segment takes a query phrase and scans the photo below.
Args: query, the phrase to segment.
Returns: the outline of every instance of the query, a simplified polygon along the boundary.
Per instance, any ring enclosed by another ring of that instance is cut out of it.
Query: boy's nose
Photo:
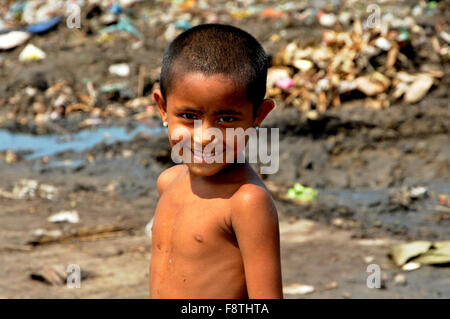
[[[200,121],[199,119],[198,123],[194,123],[194,133],[193,140],[194,144],[197,148],[201,146],[203,148],[214,140],[214,139],[218,138],[217,134],[212,134],[215,136],[211,136],[211,133],[213,133],[213,129],[215,128],[210,121],[205,121],[207,120]]]

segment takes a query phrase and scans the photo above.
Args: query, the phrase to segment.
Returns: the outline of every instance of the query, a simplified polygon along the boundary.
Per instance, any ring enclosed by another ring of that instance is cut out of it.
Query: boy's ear
[[[260,105],[257,110],[256,117],[254,123],[255,126],[261,126],[261,124],[268,114],[272,111],[275,106],[275,104],[273,100],[271,99],[264,99],[262,103]]]
[[[157,104],[158,108],[158,110],[163,121],[164,122],[168,121],[167,120],[167,112],[166,105],[161,93],[160,89],[157,89],[153,92],[153,96]]]

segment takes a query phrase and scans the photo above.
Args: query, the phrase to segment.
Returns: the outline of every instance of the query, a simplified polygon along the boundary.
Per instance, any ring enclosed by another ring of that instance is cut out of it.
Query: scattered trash
[[[292,294],[303,295],[313,293],[315,290],[314,286],[295,283],[294,283],[283,288],[283,293],[288,294]]]
[[[112,65],[109,67],[109,71],[111,74],[118,75],[118,76],[125,77],[129,76],[130,72],[130,68],[128,64],[124,63],[120,63],[122,64],[116,64]]]
[[[319,11],[317,15],[318,20],[321,25],[327,27],[331,27],[335,25],[337,21],[337,17],[333,14],[325,13],[323,11]]]
[[[395,18],[389,13],[391,18],[383,20],[382,32],[377,28],[363,28],[361,20],[355,16],[350,30],[346,31],[326,29],[322,31],[321,45],[309,44],[300,45],[301,40],[294,40],[279,49],[272,59],[272,65],[269,69],[268,75],[267,92],[270,97],[283,97],[288,94],[287,100],[304,112],[314,109],[323,112],[332,106],[339,106],[342,99],[360,98],[366,96],[365,105],[370,108],[379,109],[388,107],[403,97],[403,103],[417,103],[428,93],[430,89],[443,75],[440,64],[433,62],[429,70],[412,70],[410,66],[416,64],[423,64],[423,61],[409,61],[417,57],[411,53],[407,55],[402,51],[405,46],[417,51],[422,51],[424,47],[417,44],[427,42],[423,29],[410,17],[404,22],[399,21],[398,25],[394,25]],[[445,49],[448,45],[445,39],[447,34],[442,34],[441,38],[446,43],[444,46],[434,37],[434,50],[428,51],[428,58],[436,60],[438,55],[445,56],[449,54]],[[320,24],[328,28],[338,25],[336,14],[320,11],[316,14]],[[280,90],[276,82],[285,78],[293,78],[293,84]],[[348,23],[350,19],[343,16],[343,24]],[[410,79],[403,80],[406,73]],[[280,69],[285,73],[280,76]],[[362,93],[358,95],[355,89]]]
[[[409,194],[410,198],[415,199],[421,198],[425,196],[427,193],[427,188],[423,187],[413,187],[412,189],[411,187]]]
[[[56,223],[65,222],[74,223],[78,223],[79,221],[79,216],[77,211],[62,211],[58,213],[50,216],[48,219],[49,222]]]
[[[281,18],[284,14],[284,12],[280,10],[277,10],[273,8],[265,8],[260,14],[261,17],[276,18]]]
[[[66,242],[76,240],[94,240],[124,236],[134,229],[130,226],[106,225],[99,225],[101,226],[87,227],[83,227],[76,229],[71,229],[64,233],[59,230],[50,230],[38,229],[33,232],[30,239],[27,240],[27,244],[35,246],[59,242]]]
[[[443,205],[449,206],[450,208],[450,196],[446,194],[439,194],[438,199],[439,203]]]
[[[450,263],[450,241],[446,241],[442,242],[435,242],[432,249],[427,252],[414,260],[416,262],[422,264],[443,264]]]
[[[324,286],[325,291],[326,290],[330,290],[338,288],[338,283],[337,281],[333,281],[329,283]]]
[[[411,271],[419,269],[421,266],[421,264],[419,263],[414,262],[410,262],[408,263],[407,263],[402,266],[402,270],[407,271]]]
[[[183,20],[179,21],[178,20],[175,24],[175,28],[179,29],[184,31],[189,29],[193,26],[192,25],[189,21]]]
[[[432,77],[428,75],[419,75],[416,79],[410,86],[405,94],[404,99],[405,103],[414,103],[420,101],[425,95],[431,87],[433,85],[433,81],[434,81]]]
[[[369,264],[371,263],[375,260],[374,256],[368,256],[364,257],[364,259],[365,263]]]
[[[390,196],[390,203],[396,207],[398,206],[402,208],[409,208],[413,202],[425,198],[428,194],[428,190],[424,187],[403,187],[399,190],[391,191]]]
[[[145,228],[145,233],[146,233],[148,237],[152,237],[152,233],[153,221],[154,219],[152,218],[149,223],[148,222]]]
[[[348,219],[338,218],[334,218],[331,220],[331,224],[339,228],[346,229],[350,229],[355,227],[356,226],[356,222],[352,220]]]
[[[16,47],[19,46],[24,43],[29,39],[31,35],[27,32],[19,31],[11,31],[11,32],[4,34],[0,34],[0,50],[8,50]]]
[[[5,161],[7,164],[12,164],[16,162],[17,162],[18,157],[16,153],[14,151],[10,150],[9,150],[6,152]]]
[[[397,274],[394,278],[394,283],[397,285],[406,285],[406,279],[405,275],[401,274]]]
[[[450,241],[431,242],[427,241],[416,241],[414,242],[394,246],[389,254],[397,266],[403,266],[402,270],[414,270],[424,264],[445,264],[450,263]]]
[[[37,180],[22,179],[14,185],[11,192],[4,190],[0,188],[0,196],[11,199],[32,199],[37,197],[50,200],[54,200],[58,194],[57,188],[51,185],[43,184],[39,184]]]
[[[71,274],[67,272],[67,267],[63,265],[53,265],[49,266],[44,266],[39,270],[31,273],[30,278],[34,280],[41,281],[47,284],[57,286],[61,286],[67,283],[68,275]],[[80,269],[80,280],[84,280],[88,278],[88,273],[82,269]]]
[[[61,16],[57,16],[47,21],[31,25],[27,27],[26,26],[26,31],[31,33],[34,34],[42,34],[52,29],[58,25],[62,18]]]
[[[111,6],[109,10],[109,12],[113,13],[114,14],[122,14],[123,12],[122,7],[118,4],[116,3],[112,5]]]
[[[294,83],[292,79],[288,78],[283,79],[279,80],[276,82],[276,86],[280,88],[285,89],[292,87]]]
[[[309,187],[304,186],[299,183],[295,183],[294,187],[289,188],[287,192],[287,197],[291,199],[295,199],[304,202],[310,202],[315,200],[317,196],[318,192],[317,190]]]
[[[100,31],[100,34],[107,33],[109,33],[119,31],[124,31],[129,33],[133,35],[138,38],[143,38],[143,35],[134,27],[129,19],[123,16],[122,15],[117,23],[117,24],[112,25],[105,28]]]
[[[414,242],[408,243],[395,246],[391,249],[390,255],[397,266],[401,266],[405,264],[409,260],[414,257],[416,257],[428,251],[432,245],[432,243],[427,241],[416,241]]]
[[[26,61],[38,60],[42,60],[46,58],[46,56],[45,52],[40,49],[32,44],[28,44],[19,55],[19,60],[23,62]]]
[[[118,92],[119,91],[127,88],[128,87],[128,83],[126,82],[116,82],[118,83],[107,84],[103,85],[100,89],[101,92],[104,93]]]

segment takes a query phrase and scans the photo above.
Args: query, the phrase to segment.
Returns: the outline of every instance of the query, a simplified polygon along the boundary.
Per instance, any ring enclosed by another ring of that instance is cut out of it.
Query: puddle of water
[[[358,204],[367,206],[381,201],[387,197],[388,195],[385,190],[336,190],[334,191],[327,191],[321,192],[325,195],[331,195],[337,198],[338,202],[341,204],[353,206]]]
[[[12,133],[6,130],[0,130],[0,151],[11,150],[17,151],[20,150],[30,150],[34,153],[25,156],[26,159],[30,160],[46,156],[50,156],[65,151],[72,150],[76,152],[80,152],[90,148],[101,142],[109,144],[119,141],[126,141],[131,140],[137,133],[145,132],[151,135],[163,132],[166,129],[159,126],[138,125],[135,129],[129,130],[125,127],[118,126],[95,128],[97,129],[86,129],[74,134],[64,134],[36,135],[20,133]]]

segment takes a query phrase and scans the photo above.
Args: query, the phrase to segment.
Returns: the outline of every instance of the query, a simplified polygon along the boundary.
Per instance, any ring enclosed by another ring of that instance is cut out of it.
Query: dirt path
[[[283,281],[285,286],[294,283],[300,283],[315,286],[315,292],[304,296],[296,295],[285,295],[286,298],[435,298],[449,297],[450,292],[450,268],[425,267],[416,271],[405,273],[406,281],[405,285],[399,285],[394,282],[395,274],[403,273],[385,256],[388,248],[399,241],[390,238],[352,239],[350,231],[340,230],[330,226],[322,226],[311,220],[298,220],[294,222],[282,221],[280,225],[281,235]],[[10,298],[146,298],[148,294],[148,269],[151,252],[151,240],[141,228],[132,234],[108,239],[89,241],[75,241],[67,243],[38,246],[28,251],[0,251],[1,259],[0,296]],[[30,273],[48,265],[56,264],[77,264],[88,273],[88,278],[83,281],[80,289],[63,286],[51,286],[29,278]],[[380,265],[382,271],[383,289],[371,289],[366,286],[368,264],[364,258],[373,258],[370,262]]]

